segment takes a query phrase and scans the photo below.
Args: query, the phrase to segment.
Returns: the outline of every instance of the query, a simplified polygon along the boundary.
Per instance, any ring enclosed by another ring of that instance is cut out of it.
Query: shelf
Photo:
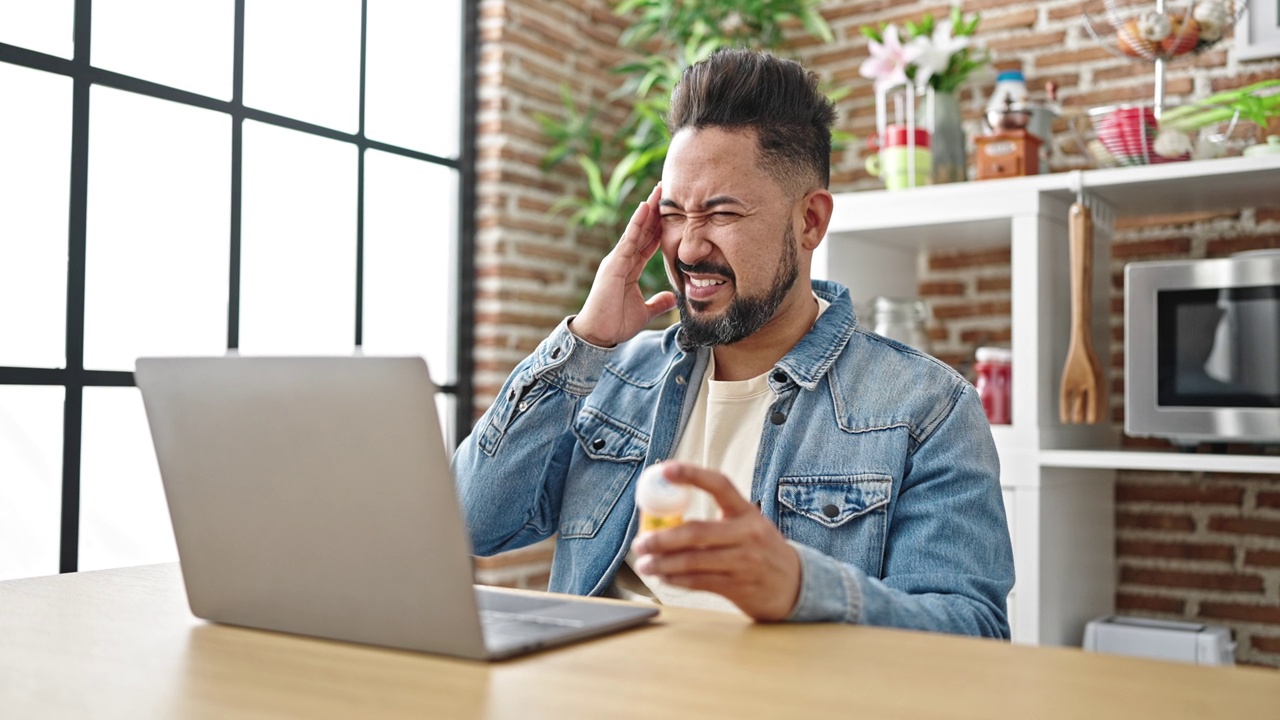
[[[942,249],[963,246],[996,245],[1009,242],[1011,218],[1036,213],[1045,199],[1068,204],[1074,199],[1077,187],[1106,203],[1118,215],[1139,215],[1209,211],[1278,204],[1280,196],[1280,155],[1237,157],[1142,166],[1067,172],[1016,178],[947,184],[896,191],[879,190],[837,194],[829,234],[881,244],[904,246],[916,249]]]
[[[1038,454],[1039,464],[1044,467],[1117,469],[1192,472],[1218,472],[1280,474],[1280,456],[1196,454],[1192,453],[1114,450],[1099,451],[1085,450],[1045,450]]]

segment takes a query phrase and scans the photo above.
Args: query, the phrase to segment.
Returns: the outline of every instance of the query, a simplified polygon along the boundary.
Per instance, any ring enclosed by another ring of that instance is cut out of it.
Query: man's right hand
[[[619,242],[602,260],[583,308],[569,325],[571,331],[580,338],[595,346],[612,347],[633,338],[655,318],[675,307],[675,295],[669,291],[662,291],[646,302],[638,282],[645,265],[659,247],[662,231],[659,207],[661,188],[660,183],[633,214]]]

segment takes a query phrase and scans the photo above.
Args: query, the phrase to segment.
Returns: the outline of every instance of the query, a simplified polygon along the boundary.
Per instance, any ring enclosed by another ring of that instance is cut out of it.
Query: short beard
[[[793,230],[788,226],[784,239],[785,248],[779,269],[768,292],[758,297],[744,297],[736,295],[726,310],[718,317],[704,319],[694,316],[692,310],[704,310],[706,304],[695,300],[689,300],[685,294],[677,291],[676,295],[683,333],[682,344],[688,347],[710,347],[734,344],[754,334],[772,319],[793,286],[798,276],[797,254]],[[733,279],[731,272],[720,271]]]

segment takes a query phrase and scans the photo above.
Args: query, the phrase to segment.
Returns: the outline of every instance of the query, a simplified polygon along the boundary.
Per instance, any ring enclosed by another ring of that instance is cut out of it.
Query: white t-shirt
[[[713,353],[690,416],[672,458],[690,464],[717,469],[727,477],[742,496],[749,499],[764,424],[775,398],[767,380],[771,371],[743,381],[719,381],[714,379],[715,365]],[[644,587],[636,587],[634,572],[629,572],[616,583],[620,595],[633,599],[649,594],[663,604],[741,612],[732,602],[717,594],[692,590],[667,584],[654,577],[639,575]],[[720,517],[719,508],[709,494],[695,488],[689,510],[685,514],[685,520],[710,520]],[[629,550],[626,570],[631,571],[637,555]],[[830,304],[817,297],[819,316]]]

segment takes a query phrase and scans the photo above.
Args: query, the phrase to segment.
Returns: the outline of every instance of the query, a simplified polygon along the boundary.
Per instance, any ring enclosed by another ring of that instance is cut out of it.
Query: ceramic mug
[[[914,151],[907,145],[907,136],[906,128],[898,126],[889,126],[883,135],[879,152],[869,155],[865,162],[867,173],[882,179],[889,190],[897,190],[930,184],[932,161],[928,131],[919,128],[915,129],[915,146]],[[913,183],[909,160],[914,152],[915,161]]]

